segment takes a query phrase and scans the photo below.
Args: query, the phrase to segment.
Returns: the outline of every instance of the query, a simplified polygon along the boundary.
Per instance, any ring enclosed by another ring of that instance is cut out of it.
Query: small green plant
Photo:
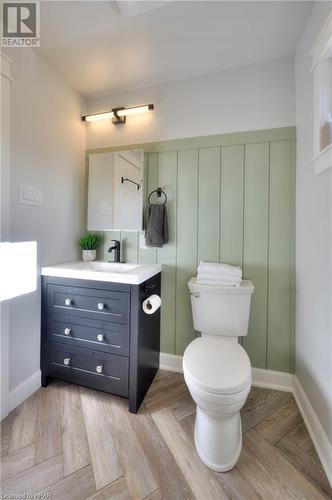
[[[82,250],[94,250],[97,248],[101,241],[101,237],[99,235],[95,234],[90,234],[88,233],[86,234],[80,238],[79,243],[80,246]]]

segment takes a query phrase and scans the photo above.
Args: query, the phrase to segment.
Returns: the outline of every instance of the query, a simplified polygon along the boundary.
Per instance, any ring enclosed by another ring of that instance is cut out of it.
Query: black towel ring
[[[148,199],[148,204],[151,205],[150,200],[151,196],[155,193],[157,193],[157,197],[160,198],[162,194],[163,196],[164,194],[165,200],[163,204],[166,205],[167,201],[167,196],[165,192],[159,187],[158,188],[154,190],[149,194]]]

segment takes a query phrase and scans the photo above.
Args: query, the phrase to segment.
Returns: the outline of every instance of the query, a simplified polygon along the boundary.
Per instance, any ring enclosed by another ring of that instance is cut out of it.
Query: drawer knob
[[[64,333],[66,336],[70,336],[71,334],[71,328],[66,328],[64,329]]]
[[[71,306],[72,304],[72,299],[68,298],[66,298],[65,301],[65,305],[67,306]]]
[[[98,310],[102,311],[103,309],[104,311],[105,305],[102,303],[98,303],[97,306]]]
[[[65,357],[63,361],[64,365],[68,366],[70,363],[70,359],[68,356],[66,359]]]
[[[103,367],[102,365],[98,365],[97,367],[96,365],[96,372],[100,374],[103,372]]]
[[[97,340],[100,342],[102,342],[104,339],[104,335],[102,334],[98,334],[97,336]]]

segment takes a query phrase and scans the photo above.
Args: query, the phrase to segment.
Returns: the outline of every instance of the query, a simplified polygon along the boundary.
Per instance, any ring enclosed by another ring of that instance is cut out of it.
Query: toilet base
[[[196,414],[194,437],[196,450],[202,462],[211,469],[217,472],[226,472],[232,469],[236,464],[240,456],[242,448],[242,430],[240,412],[230,415],[224,416],[211,414],[197,407]]]

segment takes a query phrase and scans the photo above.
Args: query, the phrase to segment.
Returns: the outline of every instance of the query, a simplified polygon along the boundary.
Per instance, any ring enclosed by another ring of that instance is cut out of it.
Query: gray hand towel
[[[169,241],[168,228],[167,213],[166,206],[162,204],[151,204],[148,208],[148,216],[146,232],[146,245],[149,247],[161,247]]]

